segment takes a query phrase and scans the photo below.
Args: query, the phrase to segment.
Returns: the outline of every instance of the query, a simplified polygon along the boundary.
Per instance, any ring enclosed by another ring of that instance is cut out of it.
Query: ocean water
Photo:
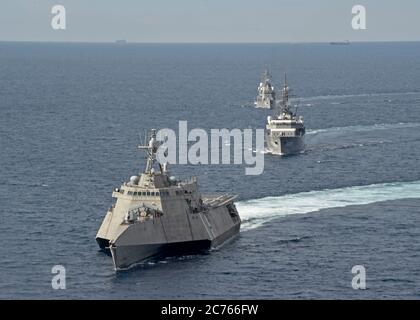
[[[0,298],[38,298],[127,299],[185,298],[356,299],[420,299],[420,43],[353,43],[348,46],[331,46],[327,44],[267,44],[209,45],[0,43]],[[144,167],[144,156],[136,148],[144,131],[153,127],[178,129],[178,120],[187,120],[189,128],[263,128],[269,111],[253,109],[252,105],[260,74],[265,67],[269,67],[278,88],[285,72],[307,126],[306,152],[298,156],[281,158],[266,155],[264,173],[258,176],[245,176],[245,165],[181,165],[173,167],[173,172],[182,177],[197,175],[203,193],[228,192],[238,194],[238,209],[244,221],[240,235],[221,248],[206,254],[164,259],[119,273],[113,272],[111,259],[99,252],[94,237],[107,209],[112,204],[111,191]],[[366,268],[367,290],[353,290],[351,268],[361,264]],[[62,264],[66,269],[66,290],[53,290],[51,267]]]

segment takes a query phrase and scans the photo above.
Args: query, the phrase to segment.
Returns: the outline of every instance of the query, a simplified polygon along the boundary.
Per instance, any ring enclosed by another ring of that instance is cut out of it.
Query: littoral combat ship
[[[196,177],[186,181],[179,181],[169,175],[167,164],[159,164],[156,157],[159,144],[156,139],[156,131],[152,130],[148,145],[138,147],[147,150],[147,161],[145,171],[138,176],[133,176],[119,188],[115,189],[112,195],[117,201],[108,211],[97,234],[96,239],[101,249],[111,254],[115,270],[122,269],[157,256],[164,256],[191,253],[203,250],[207,250],[219,246],[239,232],[241,220],[234,203],[234,196],[224,195],[209,197],[203,197],[199,194]]]
[[[272,109],[275,105],[276,100],[275,96],[275,92],[274,88],[271,83],[271,77],[267,69],[265,71],[262,76],[261,81],[258,87],[257,92],[257,97],[255,103],[255,107],[258,108]]]
[[[305,128],[303,118],[295,113],[291,111],[289,101],[289,88],[287,83],[287,79],[285,74],[285,82],[282,91],[282,99],[279,110],[274,117],[268,116],[267,121],[265,138],[266,146],[266,152],[277,155],[288,155],[300,153],[304,148],[304,143],[303,138],[305,134]]]

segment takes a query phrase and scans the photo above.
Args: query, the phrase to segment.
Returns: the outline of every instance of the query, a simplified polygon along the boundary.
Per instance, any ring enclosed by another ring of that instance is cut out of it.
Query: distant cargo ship
[[[116,40],[115,43],[120,44],[126,44],[127,42],[127,40]]]
[[[350,43],[350,41],[348,40],[344,41],[342,41],[330,42],[331,45],[349,45]]]

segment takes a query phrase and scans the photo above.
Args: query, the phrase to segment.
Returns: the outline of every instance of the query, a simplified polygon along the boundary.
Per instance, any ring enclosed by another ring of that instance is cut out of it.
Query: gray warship
[[[145,171],[139,175],[133,176],[119,188],[115,189],[112,194],[116,201],[107,212],[96,236],[96,240],[102,250],[111,255],[115,270],[120,270],[156,257],[193,253],[221,246],[225,242],[239,233],[241,220],[234,202],[235,196],[225,195],[202,197],[198,189],[197,181],[195,177],[185,181],[180,181],[170,175],[167,164],[160,164],[157,160],[157,151],[159,144],[156,139],[156,130],[151,130],[149,144],[138,147],[147,151],[147,161]]]
[[[276,101],[274,88],[271,83],[271,77],[267,69],[265,71],[262,76],[261,81],[258,87],[257,92],[257,97],[255,103],[255,107],[258,108],[272,109],[275,105]]]
[[[304,148],[304,143],[305,127],[303,118],[291,110],[289,100],[289,88],[286,75],[285,78],[284,86],[282,90],[282,99],[274,117],[270,116],[267,119],[266,131],[265,136],[266,152],[271,154],[280,155],[291,155],[300,153]]]

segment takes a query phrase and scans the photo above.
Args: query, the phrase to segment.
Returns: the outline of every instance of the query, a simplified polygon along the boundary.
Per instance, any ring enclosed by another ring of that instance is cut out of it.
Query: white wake
[[[367,97],[378,97],[385,96],[383,97],[393,96],[414,95],[419,95],[420,93],[415,91],[411,91],[409,92],[405,92],[383,93],[371,93],[355,94],[333,95],[324,95],[308,97],[303,97],[291,99],[292,101],[307,102],[305,101],[327,100],[346,99],[350,98]]]
[[[377,130],[389,130],[396,129],[413,128],[420,127],[420,123],[412,123],[408,122],[406,123],[398,123],[390,124],[382,123],[384,124],[363,125],[359,125],[343,127],[334,127],[318,129],[308,130],[307,135],[313,135],[321,133],[338,132],[342,133],[353,132],[365,132]]]
[[[247,230],[256,228],[276,218],[289,215],[298,214],[304,214],[330,208],[344,207],[352,205],[363,205],[382,201],[415,198],[420,198],[420,180],[413,182],[401,182],[377,184],[362,186],[358,186],[336,189],[330,189],[319,191],[313,191],[274,197],[269,197],[258,199],[239,202],[237,204],[238,211],[243,221],[242,230]]]

